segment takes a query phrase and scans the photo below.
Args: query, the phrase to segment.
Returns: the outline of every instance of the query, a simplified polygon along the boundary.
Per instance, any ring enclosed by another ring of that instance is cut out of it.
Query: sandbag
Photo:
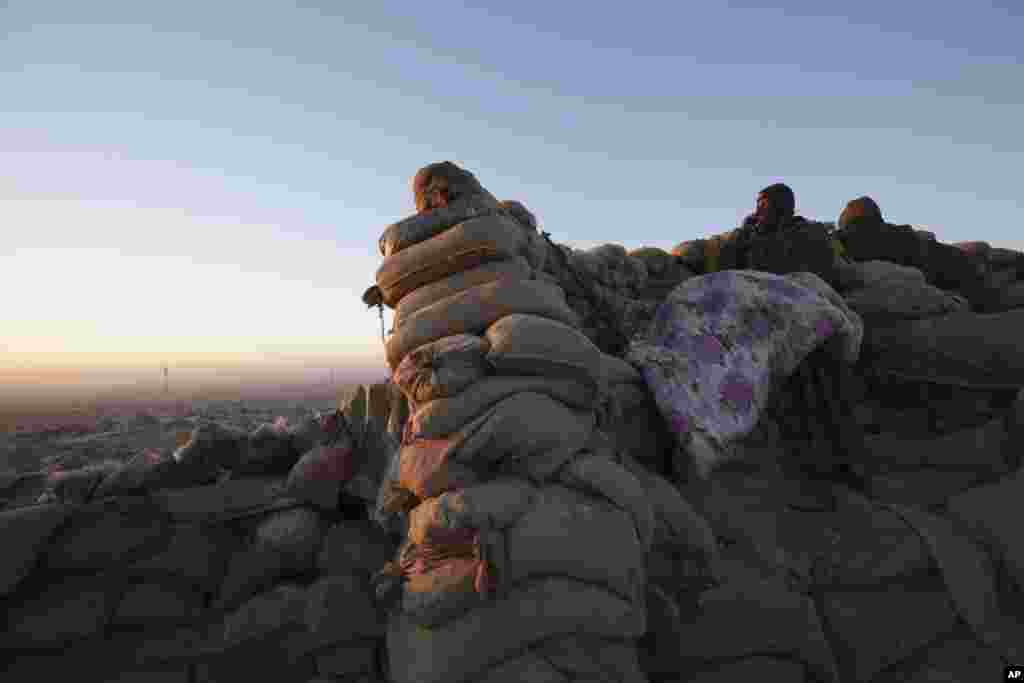
[[[563,576],[601,585],[623,599],[636,604],[641,603],[644,584],[644,550],[636,533],[633,521],[626,512],[578,491],[560,485],[548,485],[539,490],[533,507],[505,532],[506,557],[501,574],[502,585],[514,585],[531,576]]]
[[[515,394],[528,392],[542,394],[575,409],[588,410],[595,406],[596,390],[591,386],[567,379],[551,379],[544,377],[522,377],[488,376],[474,383],[456,396],[431,401],[419,407],[410,417],[410,433],[412,437],[435,438],[449,435],[463,428],[474,418],[501,401]]]
[[[535,231],[527,231],[527,245],[525,253],[526,260],[532,268],[539,271],[543,269],[547,264],[549,256],[549,247],[547,242],[541,234]]]
[[[639,371],[632,365],[619,357],[603,353],[601,355],[602,374],[604,382],[607,386],[624,383],[641,383],[643,380]]]
[[[865,349],[874,370],[911,380],[992,390],[1017,389],[1024,385],[1024,310],[1018,309],[997,314],[955,313],[940,317],[894,323],[870,328],[865,335]]]
[[[416,439],[402,446],[399,452],[399,460],[398,485],[421,499],[431,498],[451,489],[470,485],[479,481],[477,474],[469,467],[454,461],[452,452],[459,442],[459,436],[447,439]]]
[[[661,276],[668,270],[676,260],[673,255],[659,248],[653,247],[644,247],[628,252],[630,257],[638,259],[644,262],[650,276]]]
[[[908,281],[888,280],[874,286],[846,294],[845,299],[849,307],[867,320],[874,321],[889,319],[916,319],[943,315],[956,312],[969,311],[969,303],[961,296],[947,292],[921,281]]]
[[[519,393],[504,400],[469,423],[454,438],[451,458],[460,463],[476,467],[499,466],[504,470],[540,482],[548,480],[558,469],[583,448],[590,438],[595,426],[594,412],[573,411],[557,401],[539,393]]]
[[[424,308],[409,317],[386,341],[386,356],[392,371],[409,351],[422,345],[446,336],[464,333],[477,334],[483,333],[489,325],[503,317],[516,313],[527,313],[550,318],[572,326],[578,326],[578,316],[566,305],[564,292],[551,284],[537,280],[495,281],[468,289]]]
[[[654,512],[643,486],[632,473],[613,460],[610,454],[598,453],[585,453],[570,462],[559,474],[559,481],[569,487],[599,494],[630,515],[642,549],[645,553],[651,546],[654,529]]]
[[[497,530],[503,530],[517,523],[527,511],[533,507],[538,494],[538,488],[527,481],[513,477],[500,477],[493,480],[453,491],[449,491],[423,501],[410,512],[408,539],[416,544],[424,543],[431,529],[445,530],[490,528]]]
[[[431,529],[421,544],[407,545],[402,550],[401,570],[406,579],[403,583],[401,612],[420,627],[435,627],[460,616],[468,609],[480,603],[480,598],[489,598],[495,587],[487,551],[484,545],[491,534],[474,529]]]
[[[847,278],[845,283],[847,290],[856,290],[875,287],[890,281],[895,281],[901,283],[925,283],[924,273],[918,268],[902,265],[887,261],[873,260],[869,261],[851,263],[843,270]]]
[[[513,314],[500,319],[488,328],[485,335],[490,344],[486,359],[498,374],[515,375],[539,375],[555,378],[562,377],[596,385],[600,382],[602,367],[600,349],[578,330],[559,322],[535,315]]]
[[[569,681],[589,681],[605,683],[648,683],[648,679],[642,668],[634,642],[611,639],[585,634],[576,634],[568,636],[555,638],[539,644],[525,654],[511,657],[500,665],[488,671],[480,683],[565,683]]]
[[[400,615],[389,620],[387,638],[390,678],[396,683],[468,683],[478,678],[483,671],[526,649],[556,636],[581,633],[620,639],[638,638],[645,632],[646,622],[643,607],[629,603],[598,587],[559,577],[548,577],[513,587],[507,594],[477,607],[459,618],[432,629],[419,628],[406,617]]]
[[[394,382],[400,387],[407,398],[417,404],[441,398],[454,396],[487,374],[487,354],[491,345],[487,339],[474,335],[461,334],[442,338],[413,350],[403,358],[393,375]]]
[[[404,580],[401,607],[404,616],[419,627],[434,627],[460,616],[479,603],[479,596],[474,586],[481,569],[480,560],[471,556],[447,558],[429,570],[411,575]]]
[[[854,219],[848,225],[837,231],[837,237],[843,244],[848,257],[857,261],[887,261],[909,266],[919,266],[926,261],[927,240],[922,239],[910,226],[889,224],[867,219]]]
[[[487,193],[476,193],[454,200],[447,206],[416,214],[393,224],[386,228],[379,241],[380,254],[388,257],[416,244],[423,242],[458,224],[473,218],[499,213],[498,202]]]
[[[673,484],[664,478],[627,456],[622,456],[622,462],[624,467],[634,475],[642,487],[653,511],[655,522],[653,541],[657,543],[668,543],[696,550],[711,562],[718,556],[717,540],[711,527],[705,518],[700,515]]]
[[[438,281],[421,287],[407,294],[397,305],[394,320],[394,327],[398,328],[414,313],[443,299],[475,286],[499,280],[532,280],[532,269],[527,260],[521,256],[513,259],[488,262],[474,268],[456,273]]]
[[[380,288],[385,304],[393,308],[407,294],[422,286],[439,281],[450,275],[476,267],[488,261],[512,259],[523,254],[527,244],[526,236],[511,218],[503,215],[490,215],[463,222],[438,235],[386,258],[376,272],[376,284]]]

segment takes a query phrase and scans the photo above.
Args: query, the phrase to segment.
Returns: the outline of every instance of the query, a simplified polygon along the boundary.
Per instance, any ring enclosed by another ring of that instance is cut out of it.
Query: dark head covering
[[[839,217],[837,224],[838,229],[843,229],[849,225],[854,219],[866,219],[880,223],[884,221],[880,208],[874,200],[867,196],[863,196],[849,202]]]
[[[795,196],[791,188],[787,185],[783,183],[776,183],[761,190],[759,194],[766,196],[779,217],[784,218],[791,218],[795,212]]]

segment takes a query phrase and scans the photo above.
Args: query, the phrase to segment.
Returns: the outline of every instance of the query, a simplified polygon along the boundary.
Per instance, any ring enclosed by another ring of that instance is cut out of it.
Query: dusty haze
[[[321,402],[336,396],[356,384],[379,381],[387,377],[386,368],[362,366],[287,364],[288,363],[255,365],[227,364],[223,367],[169,367],[166,392],[161,367],[133,368],[100,367],[84,368],[62,367],[20,367],[0,369],[0,429],[8,431],[66,424],[87,425],[99,416],[143,411],[162,415],[187,411],[190,403],[212,401],[278,400],[293,402]]]

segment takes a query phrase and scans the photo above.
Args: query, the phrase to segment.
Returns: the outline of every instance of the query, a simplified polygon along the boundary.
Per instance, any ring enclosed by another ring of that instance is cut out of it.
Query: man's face
[[[756,200],[754,215],[761,219],[766,219],[772,217],[774,213],[773,207],[768,196],[763,193],[758,193]]]

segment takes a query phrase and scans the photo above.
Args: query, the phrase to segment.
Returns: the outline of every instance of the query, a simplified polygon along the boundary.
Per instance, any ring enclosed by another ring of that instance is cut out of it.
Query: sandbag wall
[[[379,683],[385,680],[384,616],[375,604],[370,577],[393,555],[397,543],[366,517],[365,483],[356,482],[384,468],[369,461],[387,452],[380,399],[385,385],[360,390],[342,412],[315,417],[298,425],[266,424],[249,433],[213,421],[196,427],[188,443],[168,457],[151,451],[127,463],[22,475],[0,486],[0,592],[3,618],[0,640],[0,677],[6,683],[46,680],[207,683],[249,681]]]
[[[382,523],[405,534],[401,549],[380,578],[379,592],[394,598],[387,638],[390,676],[396,683],[573,680],[643,681],[634,641],[645,633],[645,556],[653,536],[653,513],[642,483],[621,463],[608,437],[598,428],[596,411],[604,370],[601,351],[579,331],[579,321],[557,283],[538,274],[549,254],[536,231],[500,210],[484,217],[448,211],[447,225],[431,212],[389,227],[381,242],[390,245],[376,277],[384,302],[396,309],[395,326],[385,346],[394,381],[408,399],[410,413],[399,449],[382,485],[377,514]]]
[[[1013,524],[1024,490],[1020,461],[1024,446],[1024,406],[1017,393],[1024,384],[1024,312],[1011,310],[991,315],[970,307],[962,295],[929,284],[920,270],[882,261],[848,262],[843,295],[866,322],[865,351],[846,390],[868,439],[862,465],[868,476],[866,496],[835,486],[836,503],[804,495],[799,482],[782,475],[777,465],[789,454],[776,425],[762,423],[744,446],[749,456],[705,481],[676,481],[677,489],[711,527],[718,551],[710,578],[692,564],[675,562],[668,573],[655,570],[668,555],[649,563],[648,633],[643,642],[643,666],[651,680],[716,682],[762,677],[783,681],[896,681],[963,680],[1000,675],[1003,666],[1019,658],[1024,608],[1023,536]],[[644,392],[621,365],[616,371],[622,382],[614,393],[624,405],[640,406]]]

